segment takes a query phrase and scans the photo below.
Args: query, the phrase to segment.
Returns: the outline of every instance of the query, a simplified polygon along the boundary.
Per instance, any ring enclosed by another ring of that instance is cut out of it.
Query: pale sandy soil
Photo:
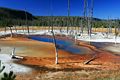
[[[48,26],[45,26],[43,27],[43,26],[30,26],[30,30],[48,30],[49,28]],[[108,30],[107,28],[92,28],[92,30],[93,32],[107,32]],[[26,26],[16,26],[17,27],[17,30],[22,30],[24,29],[27,30],[27,27]],[[79,27],[69,27],[69,30],[79,30],[80,28]],[[54,30],[60,30],[61,27],[56,27],[56,26],[54,26]],[[62,30],[67,30],[67,27],[62,27]],[[0,31],[4,31],[5,29],[4,28],[0,28]],[[112,28],[112,31],[114,33],[115,32],[115,28]],[[15,27],[13,27],[12,29],[15,30]],[[6,30],[11,30],[8,28]],[[51,29],[51,28],[50,28]]]

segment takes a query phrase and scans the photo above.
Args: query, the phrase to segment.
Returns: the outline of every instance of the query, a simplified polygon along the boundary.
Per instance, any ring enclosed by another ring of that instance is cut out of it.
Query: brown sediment
[[[89,43],[81,41],[77,41],[76,45],[81,46],[88,50],[89,51],[85,53],[87,54],[74,54],[61,50],[58,51],[59,56],[58,60],[59,64],[56,65],[55,62],[55,55],[54,44],[50,43],[37,41],[28,39],[29,38],[21,37],[16,37],[12,38],[8,37],[8,38],[0,40],[0,45],[3,46],[8,46],[21,47],[26,48],[22,50],[17,52],[17,56],[18,55],[25,57],[21,60],[15,61],[15,63],[28,66],[33,68],[34,69],[29,75],[29,73],[17,74],[16,80],[42,80],[40,79],[36,79],[36,77],[40,76],[45,73],[50,72],[56,72],[61,71],[65,72],[70,71],[72,72],[79,71],[81,72],[82,70],[87,71],[98,71],[115,70],[119,70],[120,68],[120,56],[118,56],[106,51],[97,49],[95,46],[91,46]],[[96,55],[96,59],[95,59],[88,64],[86,65],[85,66],[84,62],[90,60],[95,55]],[[61,39],[66,40],[70,40],[74,42],[74,39],[71,40],[70,38],[60,37],[57,36],[55,37]],[[48,74],[51,75],[51,74],[52,73]],[[92,80],[91,78],[90,80]],[[26,54],[28,55],[25,55]]]
[[[89,69],[87,68],[95,69],[99,69],[103,70],[108,69],[119,69],[120,67],[119,62],[120,64],[120,56],[115,55],[109,52],[97,49],[96,47],[92,46],[85,42],[81,41],[77,41],[77,45],[85,47],[90,52],[85,54],[72,54],[68,52],[61,50],[58,51],[59,55],[59,64],[57,65],[55,65],[55,55],[54,44],[45,42],[41,42],[32,40],[25,38],[7,38],[3,40],[0,40],[0,44],[5,46],[19,46],[26,47],[26,50],[22,51],[24,52],[28,52],[26,57],[26,55],[25,55],[23,60],[20,60],[17,62],[16,63],[25,65],[41,67],[51,69],[57,69],[61,70],[66,69]],[[84,62],[92,58],[95,54],[96,55],[96,59],[90,62],[90,64],[86,65],[85,66]],[[65,40],[65,37],[63,38],[64,37],[60,38]],[[29,55],[30,53],[34,55]],[[42,54],[42,55],[39,54],[43,53]],[[18,53],[20,56],[19,52]]]
[[[11,38],[10,37],[0,40],[0,45],[2,46],[17,47],[17,48],[21,47],[24,49],[15,53],[18,53],[16,54],[23,56],[21,55],[26,55],[27,54],[29,56],[34,56],[38,57],[36,56],[41,57],[54,57],[55,56],[54,53],[55,52],[54,48],[54,44],[50,43],[42,42],[37,41],[28,39],[26,38]],[[58,50],[58,51],[61,57],[62,56],[63,56],[64,53],[64,56],[70,55],[71,54],[67,52],[62,50]]]

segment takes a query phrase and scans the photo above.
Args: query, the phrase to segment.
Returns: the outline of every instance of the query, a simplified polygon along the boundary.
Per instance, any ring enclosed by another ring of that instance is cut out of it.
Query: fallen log
[[[91,59],[84,62],[84,64],[89,64],[89,63],[97,58],[95,54]]]

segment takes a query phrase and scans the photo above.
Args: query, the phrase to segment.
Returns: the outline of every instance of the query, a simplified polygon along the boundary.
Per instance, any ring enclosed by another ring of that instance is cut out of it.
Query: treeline
[[[0,26],[4,26],[2,27],[12,25],[16,25],[23,26],[21,25],[36,26],[53,26],[51,25],[56,26],[71,26],[76,27],[74,26],[80,27],[78,26],[83,26],[84,22],[85,22],[83,18],[78,16],[70,16],[69,18],[66,16],[53,16],[55,17],[47,16],[40,16],[38,17],[39,16],[35,17],[35,18],[31,20],[27,19],[28,20],[24,19],[13,19],[9,18],[5,19],[0,19]],[[102,20],[94,18],[93,17],[92,23],[92,27],[97,27],[95,28],[100,27],[107,27],[109,26],[114,27],[120,24],[120,20],[108,20],[110,21],[106,20]]]
[[[2,27],[12,25],[16,25],[20,26],[24,25],[33,26],[53,26],[51,25],[56,26],[74,26],[72,27],[78,26],[82,26],[80,25],[84,24],[83,18],[78,16],[70,16],[69,18],[66,16],[53,16],[55,17],[47,16],[38,16],[33,19],[32,20],[28,19],[27,20],[25,19],[20,19],[8,18],[0,19],[0,26]],[[100,20],[93,20],[94,26],[96,26],[97,27],[100,22],[101,25],[102,21]]]
[[[14,26],[18,25],[17,26],[27,25],[30,26],[62,26],[60,27],[64,26],[62,27],[67,26],[71,26],[76,27],[74,26],[80,27],[78,26],[83,26],[83,24],[87,23],[87,19],[82,18],[84,17],[76,16],[69,16],[71,17],[63,16],[34,16],[28,12],[20,10],[15,10],[7,8],[0,8],[0,27],[12,26],[16,25]],[[93,18],[92,21],[92,27],[106,27],[110,26],[112,27],[119,26],[120,20],[104,20],[96,18]]]
[[[54,17],[48,16],[39,16],[35,18],[38,18],[36,19],[38,20],[34,21],[34,25],[45,26],[49,26],[50,24],[50,27],[53,23],[53,26],[68,26],[73,27],[78,26],[76,27],[83,26],[84,26],[85,23],[88,23],[88,20],[83,18],[84,17],[76,16],[69,16],[71,17],[63,16],[52,16]],[[93,18],[91,23],[92,27],[99,28],[97,27],[102,27],[107,28],[109,26],[113,27],[118,26],[120,25],[120,20],[118,19],[116,19],[112,20],[114,19],[109,20],[105,20],[96,18]]]

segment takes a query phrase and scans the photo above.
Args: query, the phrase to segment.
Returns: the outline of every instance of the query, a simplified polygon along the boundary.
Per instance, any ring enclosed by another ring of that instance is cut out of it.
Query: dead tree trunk
[[[84,64],[88,64],[92,61],[96,59],[96,55],[94,55],[91,59],[85,62],[84,63]]]
[[[92,27],[92,21],[93,13],[93,9],[94,5],[93,7],[94,3],[94,0],[91,0],[91,2],[89,10],[88,23],[88,34],[91,39]]]
[[[5,25],[4,34],[4,39],[6,34],[7,29]]]
[[[11,34],[11,37],[13,37],[12,27],[14,26],[9,26]]]
[[[48,25],[48,33],[50,30],[50,17],[48,17],[49,24]]]
[[[115,27],[115,46],[117,42],[117,37],[119,33],[118,34],[117,27]]]
[[[82,21],[83,25],[81,28],[81,31],[82,35],[85,27],[86,27],[87,21],[87,0],[84,0],[84,7],[83,16],[84,16]]]
[[[15,25],[14,27],[15,27],[16,34],[17,33],[17,29]]]
[[[28,20],[27,13],[25,9],[25,14],[26,20],[26,24],[28,32],[29,35],[30,32],[29,31]]]
[[[56,41],[53,29],[53,18],[52,5],[52,0],[51,1],[51,7],[50,5],[51,9],[51,19],[52,17],[51,23],[52,31],[51,32],[53,36],[54,46],[55,44],[55,54],[56,52],[55,64],[58,64],[58,52],[57,48]]]
[[[58,51],[56,41],[55,36],[53,31],[51,31],[53,36],[53,40],[55,45],[55,49],[56,57],[55,64],[58,64]]]
[[[69,27],[70,17],[69,19],[70,15],[70,0],[68,0],[68,15],[67,26],[67,34],[69,31]]]
[[[53,24],[54,20],[53,15],[53,11],[52,0],[51,1],[51,7],[50,5],[51,9],[51,23],[52,33],[54,29],[53,25],[54,26]]]

